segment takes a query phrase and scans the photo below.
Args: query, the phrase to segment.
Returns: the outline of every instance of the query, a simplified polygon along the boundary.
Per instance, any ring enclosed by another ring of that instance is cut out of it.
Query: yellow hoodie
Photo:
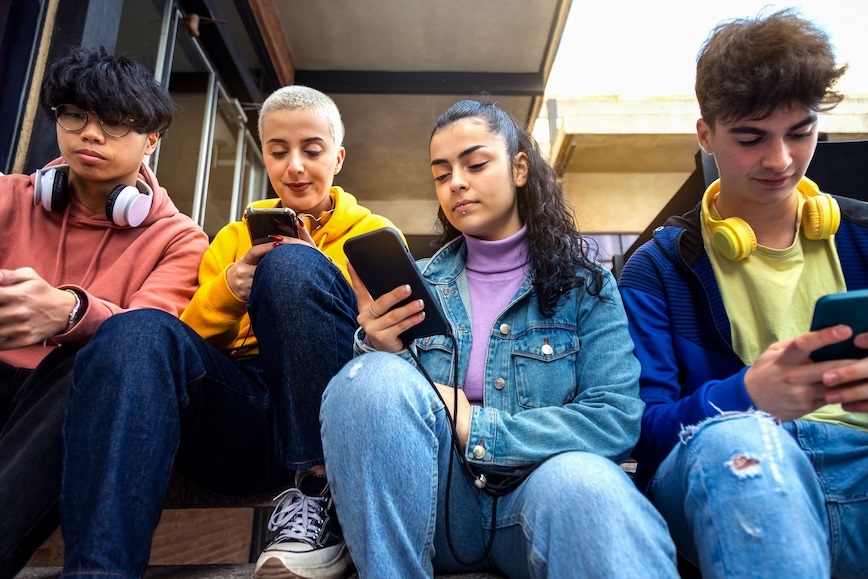
[[[246,301],[239,298],[231,291],[226,276],[228,268],[251,248],[251,243],[245,221],[234,221],[219,231],[205,253],[199,271],[200,286],[180,318],[211,344],[221,350],[244,348],[247,353],[256,353],[256,340],[250,327],[250,321],[246,308]],[[338,267],[349,281],[345,255],[343,247],[346,239],[384,227],[396,227],[387,219],[372,212],[358,204],[354,196],[339,187],[332,187],[330,193],[335,199],[334,212],[322,228],[313,233],[313,239],[319,249]],[[268,199],[251,203],[250,207],[275,207],[280,199]]]

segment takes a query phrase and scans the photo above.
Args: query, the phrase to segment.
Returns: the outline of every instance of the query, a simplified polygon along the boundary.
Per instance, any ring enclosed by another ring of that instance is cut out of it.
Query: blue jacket
[[[563,297],[552,318],[542,317],[530,279],[526,280],[492,327],[484,378],[484,407],[473,406],[467,453],[467,461],[487,466],[519,466],[534,463],[561,451],[574,450],[587,451],[618,461],[626,459],[636,442],[644,405],[638,396],[639,365],[633,354],[625,315],[614,278],[607,271],[600,297],[587,294],[581,287]],[[458,352],[458,384],[464,384],[472,339],[468,284],[465,270],[466,246],[461,236],[443,247],[429,260],[422,260],[417,264],[437,296],[452,327]],[[417,339],[414,346],[422,364],[435,382],[452,385],[453,341],[445,336]],[[472,451],[478,444],[486,449],[484,457],[475,457]]]
[[[743,383],[747,368],[732,348],[730,324],[709,258],[704,250],[700,226],[700,208],[698,204],[693,210],[682,216],[673,217],[655,231],[653,239],[642,245],[628,260],[619,279],[619,286],[630,323],[630,331],[641,366],[640,393],[646,404],[640,440],[632,455],[638,460],[637,484],[644,489],[659,465],[677,443],[682,426],[695,424],[722,411],[744,411],[753,406]],[[848,290],[868,288],[868,204],[849,198],[836,197],[842,212],[841,225],[835,236],[835,242]]]

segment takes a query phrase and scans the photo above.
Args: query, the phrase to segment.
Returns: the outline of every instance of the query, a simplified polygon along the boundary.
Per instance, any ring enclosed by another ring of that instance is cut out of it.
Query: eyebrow
[[[306,143],[319,142],[325,143],[327,141],[323,138],[318,136],[313,136],[302,139],[302,143]],[[274,143],[283,144],[288,144],[289,140],[282,138],[273,138],[266,141],[266,144]]]
[[[748,134],[760,136],[767,135],[768,131],[753,127],[747,126],[736,126],[729,129],[728,132],[732,134]],[[816,122],[818,119],[818,115],[812,114],[801,121],[791,126],[787,130],[787,132],[791,132]]]
[[[484,145],[476,145],[459,153],[458,158],[461,159],[466,157],[476,151],[484,147]],[[432,167],[439,164],[448,164],[448,161],[445,159],[434,159],[431,163]]]

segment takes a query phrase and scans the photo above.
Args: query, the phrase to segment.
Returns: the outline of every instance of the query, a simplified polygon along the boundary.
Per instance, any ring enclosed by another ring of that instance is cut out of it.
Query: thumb
[[[273,249],[273,244],[269,243],[262,243],[251,247],[242,258],[242,260],[249,265],[257,265],[260,260],[267,253]]]

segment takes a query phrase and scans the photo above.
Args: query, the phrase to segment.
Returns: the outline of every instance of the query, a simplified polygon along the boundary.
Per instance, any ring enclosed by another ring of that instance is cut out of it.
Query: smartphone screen
[[[820,361],[840,359],[858,359],[868,356],[868,349],[856,347],[853,339],[856,335],[868,331],[868,289],[829,294],[819,298],[815,306],[812,323],[811,330],[816,330],[839,324],[844,324],[852,328],[853,336],[847,340],[818,349],[811,354],[811,358],[815,361]]]
[[[253,245],[273,242],[270,236],[275,235],[286,237],[298,237],[296,213],[290,208],[247,208],[244,213],[250,236]]]
[[[351,264],[374,299],[404,284],[411,285],[411,295],[394,307],[400,307],[412,300],[423,299],[426,316],[422,322],[399,335],[406,347],[413,339],[435,335],[447,335],[449,326],[439,302],[431,292],[429,284],[424,280],[416,266],[413,258],[397,231],[391,228],[384,228],[348,239],[345,243],[344,250]]]

